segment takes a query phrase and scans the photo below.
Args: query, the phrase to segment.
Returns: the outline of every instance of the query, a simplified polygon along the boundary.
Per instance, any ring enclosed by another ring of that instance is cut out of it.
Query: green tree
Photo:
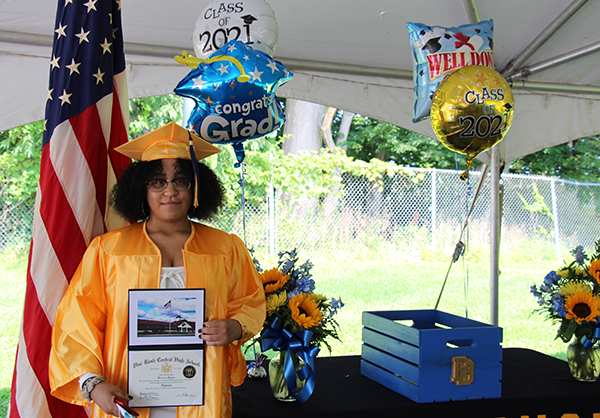
[[[130,120],[129,129],[129,137],[132,139],[142,135],[160,127],[172,121],[181,124],[183,119],[182,113],[183,111],[183,97],[171,94],[165,95],[131,99],[129,102]]]
[[[514,161],[510,165],[509,172],[537,175],[552,176],[575,181],[596,183],[600,182],[600,136],[594,136],[592,137],[582,138],[577,140],[540,151],[536,153],[525,156]]]
[[[360,160],[369,161],[375,157],[383,161],[390,161],[402,166],[449,169],[455,169],[457,162],[464,168],[464,156],[455,153],[448,149],[437,140],[433,139],[398,126],[383,122],[361,115],[355,115],[346,141],[339,144],[347,147],[348,155]],[[342,119],[338,116],[334,121],[334,130],[336,133]]]
[[[0,132],[0,199],[3,207],[14,207],[24,203],[32,204],[34,199],[39,177],[39,164],[41,157],[41,152],[44,124],[40,121],[6,131]]]

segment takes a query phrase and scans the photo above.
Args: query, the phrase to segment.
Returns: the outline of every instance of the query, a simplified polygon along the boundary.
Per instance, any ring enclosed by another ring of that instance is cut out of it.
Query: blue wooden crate
[[[393,311],[363,312],[361,373],[391,389],[419,403],[488,398],[497,398],[501,396],[502,328],[434,310],[405,310]]]

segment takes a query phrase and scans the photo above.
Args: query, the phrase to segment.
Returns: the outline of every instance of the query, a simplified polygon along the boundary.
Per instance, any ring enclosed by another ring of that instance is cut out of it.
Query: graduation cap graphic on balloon
[[[174,90],[177,95],[194,99],[195,105],[188,119],[187,128],[194,131],[205,141],[215,144],[232,143],[239,166],[244,160],[243,141],[262,137],[278,129],[284,123],[284,114],[281,104],[275,95],[276,89],[291,79],[292,73],[281,63],[273,59],[266,53],[256,50],[240,41],[233,40],[227,43],[206,59],[194,57],[185,52],[181,55],[174,58],[179,62],[193,68],[179,83]]]

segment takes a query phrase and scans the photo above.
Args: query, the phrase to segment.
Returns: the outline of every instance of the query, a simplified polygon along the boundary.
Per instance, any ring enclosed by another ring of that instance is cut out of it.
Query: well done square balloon
[[[494,69],[493,52],[493,20],[488,20],[474,24],[470,24],[453,27],[431,26],[420,23],[407,23],[408,32],[413,55],[414,108],[413,115],[413,122],[418,122],[429,117],[432,98],[444,77],[460,68],[471,65],[486,66]]]

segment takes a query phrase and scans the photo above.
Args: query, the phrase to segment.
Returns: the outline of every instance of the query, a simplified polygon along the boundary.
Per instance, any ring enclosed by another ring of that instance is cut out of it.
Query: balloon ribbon
[[[175,56],[174,58],[179,64],[187,65],[193,69],[196,69],[200,63],[211,63],[221,61],[228,61],[235,65],[239,70],[241,75],[236,79],[240,82],[247,82],[252,78],[246,74],[243,66],[240,61],[233,57],[225,55],[220,55],[211,57],[207,59],[201,59],[189,54],[187,51],[183,51],[181,56]]]

